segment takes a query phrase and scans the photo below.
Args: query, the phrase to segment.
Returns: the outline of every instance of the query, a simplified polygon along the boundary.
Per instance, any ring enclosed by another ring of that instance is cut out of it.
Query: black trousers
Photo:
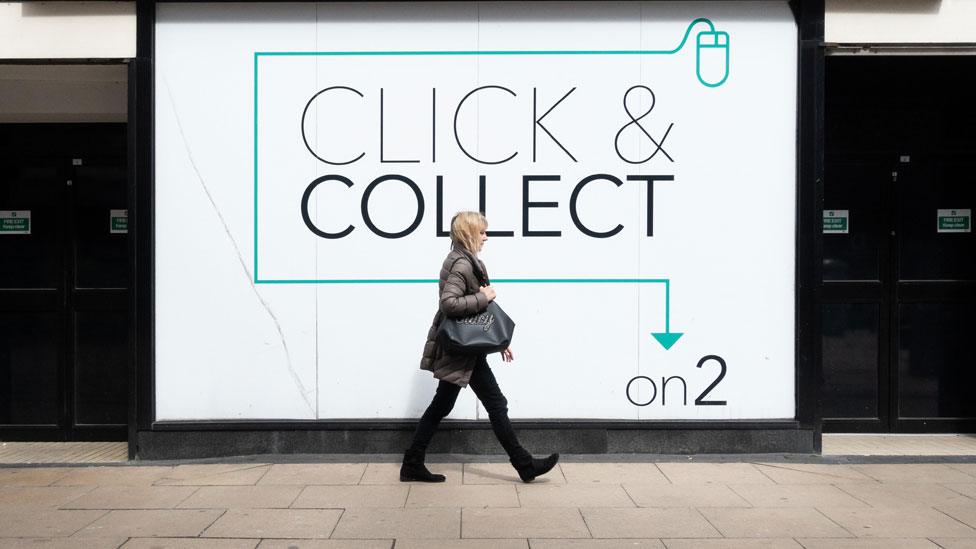
[[[487,411],[494,433],[514,464],[524,464],[531,461],[531,455],[520,445],[508,416],[507,400],[502,393],[486,360],[482,357],[477,363],[472,373],[469,384]],[[450,382],[440,381],[432,401],[420,419],[412,443],[405,456],[405,460],[416,459],[422,460],[428,446],[441,420],[448,415],[453,408],[462,387]]]

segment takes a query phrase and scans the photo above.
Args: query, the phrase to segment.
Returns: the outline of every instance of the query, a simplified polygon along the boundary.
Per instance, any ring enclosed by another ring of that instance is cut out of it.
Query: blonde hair
[[[452,219],[450,233],[453,247],[459,246],[474,255],[478,254],[481,236],[480,233],[487,228],[487,220],[480,212],[468,211],[458,212]]]

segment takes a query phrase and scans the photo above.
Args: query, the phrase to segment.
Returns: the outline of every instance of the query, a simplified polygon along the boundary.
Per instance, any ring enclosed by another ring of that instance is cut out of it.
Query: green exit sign
[[[0,235],[31,234],[31,210],[0,210]]]
[[[940,233],[967,233],[971,232],[971,209],[937,209],[937,231]]]
[[[123,209],[114,209],[110,211],[110,234],[124,234],[128,232],[127,228],[128,224],[128,217],[127,210]]]
[[[849,234],[849,210],[823,210],[823,234]]]

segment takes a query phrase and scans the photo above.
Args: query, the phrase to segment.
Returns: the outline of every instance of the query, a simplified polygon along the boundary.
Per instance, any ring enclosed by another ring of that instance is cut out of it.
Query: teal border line
[[[260,283],[258,276],[258,62],[259,56],[255,52],[254,59],[254,79],[253,92],[254,96],[253,145],[254,148],[253,153],[254,177],[253,188],[254,195],[253,208],[253,277],[255,283]]]
[[[677,53],[683,48],[687,41],[693,27],[700,23],[709,26],[709,33],[715,33],[714,24],[707,18],[695,18],[688,26],[682,39],[678,46],[670,50],[485,50],[481,51],[473,50],[427,50],[405,51],[304,51],[282,52],[255,52],[255,56],[413,56],[428,55],[451,56],[478,55],[669,55]],[[717,33],[728,37],[726,32]]]
[[[492,283],[532,283],[565,284],[594,283],[602,284],[613,283],[637,284],[648,283],[657,283],[665,285],[665,333],[670,333],[670,279],[636,278],[529,278],[525,279],[515,278],[492,279]],[[268,284],[429,284],[438,283],[440,279],[316,279],[292,280],[273,279],[259,281],[255,283]]]
[[[436,279],[259,279],[258,272],[258,83],[259,61],[260,57],[333,56],[459,56],[484,55],[494,56],[525,55],[670,55],[679,52],[686,44],[693,27],[700,23],[708,26],[710,33],[724,36],[727,46],[729,38],[726,32],[716,32],[713,24],[708,18],[695,18],[688,26],[678,46],[670,50],[495,50],[477,51],[473,50],[415,51],[295,51],[289,52],[255,51],[253,55],[254,125],[253,143],[254,189],[253,225],[254,229],[253,242],[254,249],[253,276],[255,284],[419,284],[438,283]],[[665,284],[666,310],[666,324],[665,331],[669,333],[670,279],[634,278],[510,278],[492,280],[498,283],[548,283],[553,284],[578,283],[661,283]],[[703,85],[714,88],[723,84],[728,76],[715,84],[706,83],[700,76],[700,55],[696,47],[696,75]],[[729,47],[725,47],[727,68],[728,66]],[[699,47],[721,47],[700,44]]]

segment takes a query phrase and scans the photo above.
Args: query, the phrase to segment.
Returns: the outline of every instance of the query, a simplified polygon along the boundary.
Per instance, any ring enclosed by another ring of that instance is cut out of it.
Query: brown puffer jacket
[[[457,250],[452,250],[443,261],[439,277],[439,309],[435,315],[425,344],[420,367],[424,370],[432,371],[435,378],[462,386],[467,386],[476,363],[480,358],[476,355],[454,355],[444,352],[436,342],[436,337],[441,320],[445,317],[454,318],[469,316],[485,310],[489,302],[486,296],[479,291],[480,284],[469,255]],[[483,262],[478,259],[474,259],[479,263],[481,271],[487,279],[487,271]]]

